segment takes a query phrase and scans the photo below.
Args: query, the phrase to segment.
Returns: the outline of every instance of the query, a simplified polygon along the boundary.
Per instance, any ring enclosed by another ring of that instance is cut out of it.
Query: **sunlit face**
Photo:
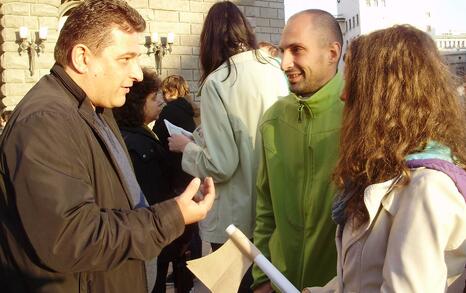
[[[326,45],[319,31],[313,27],[311,20],[311,16],[305,14],[296,16],[289,21],[285,27],[280,42],[280,48],[282,52],[282,56],[281,67],[287,76],[289,81],[291,91],[301,96],[309,96],[316,92],[330,80],[334,75],[336,71],[336,65],[328,60],[331,56],[330,49],[330,45]]]
[[[86,92],[94,106],[109,108],[118,107],[122,106],[125,102],[125,96],[129,91],[134,82],[142,80],[143,76],[138,60],[140,53],[138,42],[138,33],[135,32],[131,33],[125,32],[115,27],[111,32],[112,42],[97,55],[90,53],[88,65],[87,92]]]
[[[154,92],[154,93],[149,94],[146,99],[146,102],[144,106],[144,124],[148,124],[158,118],[162,109],[165,104],[165,103],[161,96]]]

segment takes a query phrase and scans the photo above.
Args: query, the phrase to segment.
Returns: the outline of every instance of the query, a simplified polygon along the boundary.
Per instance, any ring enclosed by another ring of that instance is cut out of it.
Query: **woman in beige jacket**
[[[256,190],[255,185],[261,148],[258,127],[260,119],[266,110],[281,97],[287,96],[289,92],[286,78],[279,66],[279,62],[265,51],[258,49],[254,33],[246,18],[234,3],[227,1],[222,1],[214,4],[210,9],[205,19],[201,35],[200,54],[201,76],[199,89],[202,127],[195,130],[193,141],[181,135],[173,135],[168,139],[170,150],[182,152],[182,169],[193,176],[205,177],[211,175],[216,185],[217,193],[212,210],[199,225],[202,240],[209,242],[214,251],[229,239],[225,229],[231,224],[237,226],[248,238],[252,238],[255,221]],[[248,271],[238,292],[249,292],[252,275]]]
[[[339,160],[334,175],[342,191],[336,199],[333,212],[334,219],[339,224],[336,239],[338,253],[337,276],[323,288],[307,288],[311,292],[461,292],[464,282],[454,289],[452,285],[463,272],[466,262],[466,206],[464,196],[466,192],[466,139],[464,111],[460,106],[453,81],[432,40],[428,35],[410,26],[396,26],[360,37],[352,42],[346,55],[346,69],[345,108]],[[435,162],[437,167],[429,165],[425,162]],[[439,164],[448,167],[439,171]]]

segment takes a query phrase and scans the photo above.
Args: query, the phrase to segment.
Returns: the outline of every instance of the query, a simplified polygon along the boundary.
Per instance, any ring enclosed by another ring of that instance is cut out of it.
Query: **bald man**
[[[274,104],[265,114],[260,125],[263,146],[262,159],[258,172],[257,187],[258,191],[256,225],[254,236],[254,241],[257,246],[286,277],[298,288],[323,285],[335,275],[336,259],[336,251],[334,242],[335,226],[331,219],[332,203],[336,190],[330,178],[337,159],[343,104],[340,99],[343,84],[341,76],[337,71],[342,45],[342,35],[338,24],[333,16],[322,10],[306,10],[291,17],[284,29],[280,43],[282,58],[281,66],[288,78],[292,94]],[[254,282],[253,286],[254,292],[271,292],[275,289],[260,268],[253,267]]]

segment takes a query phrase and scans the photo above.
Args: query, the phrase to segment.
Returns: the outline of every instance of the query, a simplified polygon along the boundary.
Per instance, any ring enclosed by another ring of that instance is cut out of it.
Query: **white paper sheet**
[[[296,288],[277,270],[242,232],[233,225],[230,225],[226,230],[230,239],[215,252],[199,259],[188,261],[187,266],[204,284],[213,293],[236,293],[239,287],[242,278],[253,261],[257,264],[282,293],[300,293],[300,291]]]
[[[193,139],[193,134],[190,132],[180,127],[175,125],[168,121],[169,120],[164,119],[164,122],[170,136],[175,135],[184,135],[191,139]]]

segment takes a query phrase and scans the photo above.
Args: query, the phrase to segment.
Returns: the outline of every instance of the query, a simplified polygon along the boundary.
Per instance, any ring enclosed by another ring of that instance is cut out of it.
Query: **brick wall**
[[[53,55],[53,49],[58,36],[57,28],[60,9],[65,1],[53,0],[1,0],[0,9],[0,98],[4,106],[12,109],[35,83],[42,76],[48,73],[54,62]],[[162,78],[170,74],[179,74],[185,77],[194,93],[197,89],[197,83],[199,79],[199,38],[205,16],[216,0],[128,0],[128,2],[140,12],[147,22],[147,28],[145,33],[141,35],[140,42],[142,55],[140,60],[142,66],[155,67],[155,59],[153,54],[147,55],[148,49],[145,45],[147,36],[156,31],[161,36],[165,36],[169,32],[175,32],[175,40],[172,53],[163,59],[162,68]],[[256,32],[259,41],[263,40],[278,43],[281,31],[284,25],[284,0],[257,1],[253,0],[233,0],[246,15]],[[34,41],[41,26],[48,26],[48,37],[45,43],[45,50],[39,56],[35,55],[33,59],[27,54],[19,55],[19,30],[20,26],[27,26]],[[31,61],[36,65],[31,75],[30,66]]]
[[[0,10],[0,71],[1,75],[0,88],[0,96],[4,105],[11,109],[15,106],[40,77],[48,72],[54,62],[53,57],[53,48],[57,38],[57,21],[58,9],[61,3],[60,1],[50,0],[24,0],[20,1],[2,0]],[[30,60],[28,54],[19,55],[19,26],[27,26],[32,39],[36,39],[35,38],[40,26],[45,26],[49,27],[48,39],[45,42],[45,51],[40,53],[39,57]],[[29,65],[31,61],[36,63],[35,70],[31,73],[29,69]]]

